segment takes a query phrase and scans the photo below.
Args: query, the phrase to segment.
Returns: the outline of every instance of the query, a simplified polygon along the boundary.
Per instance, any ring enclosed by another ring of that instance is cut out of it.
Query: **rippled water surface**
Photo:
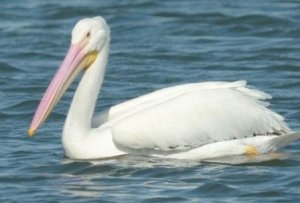
[[[106,18],[111,28],[112,40],[110,61],[101,95],[98,100],[97,111],[120,102],[157,89],[182,83],[219,80],[230,81],[245,79],[251,85],[273,95],[272,109],[282,114],[293,129],[300,130],[300,2],[291,0],[283,1],[195,1],[83,1],[79,0],[67,1],[56,0],[36,1],[2,0],[0,6],[0,133],[0,202],[211,202],[283,202],[300,200],[300,146],[300,142],[295,142],[279,153],[267,156],[252,157],[233,157],[205,162],[166,160],[148,157],[128,156],[91,162],[76,162],[64,157],[60,139],[61,131],[68,107],[76,84],[74,84],[36,136],[32,139],[26,136],[27,129],[38,102],[69,46],[70,32],[77,20],[86,17],[101,15]]]

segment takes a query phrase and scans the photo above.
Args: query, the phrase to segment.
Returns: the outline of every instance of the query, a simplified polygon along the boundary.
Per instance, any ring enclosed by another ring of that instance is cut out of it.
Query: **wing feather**
[[[271,98],[271,96],[263,92],[256,90],[247,88],[244,80],[231,83],[221,82],[214,82],[190,84],[178,86],[157,91],[114,107],[109,112],[110,121],[105,124],[111,127],[113,138],[115,143],[123,147],[131,149],[151,149],[163,151],[186,150],[217,141],[229,140],[269,134],[284,134],[290,131],[282,117],[274,112],[266,108],[269,104],[263,100]]]

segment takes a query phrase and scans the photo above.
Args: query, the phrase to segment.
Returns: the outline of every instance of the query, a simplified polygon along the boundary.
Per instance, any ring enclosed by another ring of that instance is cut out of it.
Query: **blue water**
[[[285,117],[291,128],[300,131],[300,2],[295,0],[277,1],[223,1],[219,0],[189,1],[129,1],[83,1],[79,0],[67,1],[56,0],[38,1],[2,0],[0,4],[0,72],[0,202],[259,202],[283,202],[300,200],[300,142],[293,143],[277,154],[270,160],[264,156],[252,157],[234,157],[205,162],[166,160],[148,157],[131,156],[90,162],[75,162],[64,156],[60,140],[62,127],[76,84],[73,85],[53,113],[34,138],[30,138],[26,135],[28,127],[39,100],[67,50],[70,40],[70,32],[75,23],[81,18],[101,15],[106,18],[111,28],[112,40],[110,61],[104,85],[97,106],[98,111],[120,102],[157,89],[173,85],[192,82],[221,80],[230,81],[245,79],[250,85],[273,95],[271,108]]]

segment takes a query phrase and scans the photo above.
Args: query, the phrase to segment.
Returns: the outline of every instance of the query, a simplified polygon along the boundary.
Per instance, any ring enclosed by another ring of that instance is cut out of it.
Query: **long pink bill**
[[[47,89],[37,109],[33,119],[31,123],[30,128],[28,132],[29,136],[33,136],[33,135],[37,129],[46,119],[55,106],[62,96],[77,74],[81,70],[80,65],[81,62],[84,57],[84,54],[80,45],[71,45],[66,56],[58,70]]]

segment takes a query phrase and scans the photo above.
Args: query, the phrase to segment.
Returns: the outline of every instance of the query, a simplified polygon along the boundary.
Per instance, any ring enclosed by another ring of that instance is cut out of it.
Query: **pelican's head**
[[[78,46],[82,49],[85,54],[90,54],[94,52],[100,52],[103,46],[108,42],[109,42],[110,37],[110,33],[109,28],[105,20],[101,17],[97,17],[93,18],[88,18],[80,20],[75,26],[72,31],[71,46]]]
[[[94,18],[89,18],[83,19],[78,22],[73,29],[72,34],[71,44],[69,49],[61,65],[56,74],[51,82],[40,103],[37,109],[28,132],[29,135],[32,136],[40,125],[43,123],[55,106],[64,93],[75,77],[81,70],[86,70],[91,67],[97,57],[101,52],[102,48],[109,43],[110,37],[110,32],[108,27],[105,21],[102,17],[96,17]]]

